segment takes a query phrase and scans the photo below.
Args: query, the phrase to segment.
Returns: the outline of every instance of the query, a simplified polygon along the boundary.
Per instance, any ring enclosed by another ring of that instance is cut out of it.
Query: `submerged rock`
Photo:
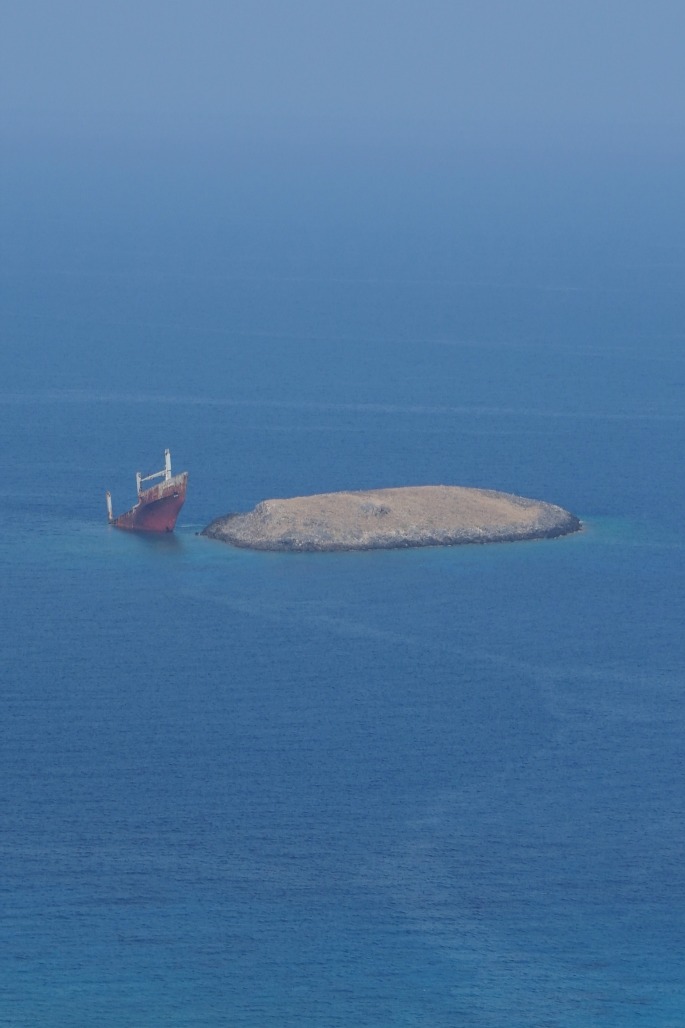
[[[421,486],[353,492],[337,492],[285,499],[272,499],[261,502],[249,513],[228,515],[215,519],[201,534],[236,546],[265,550],[292,551],[332,551],[499,542],[558,537],[581,529],[580,519],[562,508],[545,502],[496,491],[452,486]]]

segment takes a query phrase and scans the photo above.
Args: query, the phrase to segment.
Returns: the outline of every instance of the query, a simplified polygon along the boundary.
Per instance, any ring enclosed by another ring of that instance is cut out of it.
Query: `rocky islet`
[[[285,499],[266,499],[248,513],[225,515],[214,520],[202,531],[203,535],[241,547],[264,550],[304,552],[376,549],[503,542],[558,537],[578,531],[582,526],[578,518],[565,509],[550,503],[492,490],[440,485],[326,493]]]

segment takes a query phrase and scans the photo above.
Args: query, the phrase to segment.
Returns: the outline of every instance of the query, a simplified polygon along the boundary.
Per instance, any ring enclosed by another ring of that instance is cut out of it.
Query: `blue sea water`
[[[481,1026],[489,1028],[681,1027],[685,1022],[685,683],[683,679],[683,388],[685,381],[682,223],[666,173],[514,176],[414,169],[399,180],[381,163],[366,179],[353,163],[347,172],[235,169],[225,178],[178,159],[171,185],[150,170],[81,158],[48,179],[19,158],[8,177],[16,201],[3,207],[0,384],[1,743],[0,748],[0,1024],[10,1026]],[[339,554],[267,554],[231,549],[196,535],[213,517],[275,495],[425,483],[467,484],[546,498],[578,513],[585,531],[567,539],[515,545]],[[104,490],[121,510],[132,502],[135,469],[156,470],[166,445],[190,477],[188,498],[173,538],[119,534],[105,524]]]

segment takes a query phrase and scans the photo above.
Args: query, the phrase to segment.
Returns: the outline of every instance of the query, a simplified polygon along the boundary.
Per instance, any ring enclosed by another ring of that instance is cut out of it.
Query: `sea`
[[[0,285],[0,1025],[120,1028],[639,1028],[681,1028],[685,1023],[685,698],[684,653],[685,236],[681,164],[654,156],[337,147],[34,142],[23,138],[11,149],[2,169]],[[557,503],[581,517],[583,532],[562,539],[514,544],[319,554],[266,553],[232,548],[198,534],[211,519],[271,497],[420,484],[453,484],[502,490]],[[190,479],[187,499],[172,537],[144,537],[107,526],[105,490],[120,513],[135,501],[135,471],[157,471],[166,447]]]

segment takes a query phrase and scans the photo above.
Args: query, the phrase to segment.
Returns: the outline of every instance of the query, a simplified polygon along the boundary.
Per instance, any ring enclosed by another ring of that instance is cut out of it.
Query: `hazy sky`
[[[680,146],[685,96],[685,3],[681,0],[354,0],[182,0],[4,0],[0,24],[0,123],[9,135],[196,138],[244,135],[262,138],[425,139],[546,139],[582,145]]]

